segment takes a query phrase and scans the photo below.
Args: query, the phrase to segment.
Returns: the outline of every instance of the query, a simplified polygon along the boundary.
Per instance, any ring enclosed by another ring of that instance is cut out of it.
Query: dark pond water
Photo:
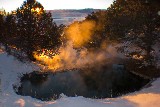
[[[81,96],[89,98],[106,98],[117,97],[127,93],[133,92],[139,90],[151,80],[144,79],[131,73],[126,71],[123,65],[118,65],[114,64],[112,65],[107,65],[99,67],[95,67],[83,69],[80,69],[66,70],[56,73],[50,73],[46,74],[40,73],[35,71],[29,74],[24,74],[21,78],[21,83],[22,83],[20,87],[14,87],[14,89],[18,91],[15,92],[20,95],[26,96],[30,96],[41,100],[45,100],[58,99],[61,95],[62,93],[67,96],[73,96],[71,97],[77,96]]]

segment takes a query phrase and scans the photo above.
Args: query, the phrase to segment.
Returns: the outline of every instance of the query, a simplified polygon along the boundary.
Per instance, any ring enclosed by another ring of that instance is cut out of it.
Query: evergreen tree
[[[111,40],[115,40],[121,42],[122,42],[127,45],[121,47],[120,50],[125,53],[131,55],[131,56],[135,54],[142,55],[143,55],[145,61],[151,64],[152,64],[153,57],[152,55],[153,47],[158,41],[160,36],[158,32],[160,32],[158,30],[160,26],[160,15],[159,17],[157,13],[158,13],[159,7],[152,5],[153,1],[149,1],[151,2],[144,0],[131,0],[133,1],[127,0],[116,0],[111,7],[107,10],[106,19],[106,31],[107,35]],[[127,51],[130,50],[132,51]]]
[[[4,30],[4,16],[0,14],[0,42],[1,44],[3,40]]]
[[[11,14],[7,14],[6,19],[5,17],[4,28],[5,32],[4,35],[4,39],[3,37],[4,44],[5,46],[9,45],[12,46],[16,46],[17,40],[16,42],[17,37],[16,39],[17,35],[17,29],[16,20],[15,16],[14,16]]]
[[[95,29],[94,27],[94,31],[91,32],[93,32],[92,39],[87,43],[85,47],[90,48],[100,48],[102,43],[106,38],[106,34],[104,33],[107,33],[103,31],[105,30],[104,27],[105,24],[104,23],[106,22],[106,18],[105,17],[106,11],[102,10],[101,10],[97,12],[93,12],[86,17],[85,20],[92,20],[93,22],[93,19],[96,24]]]
[[[34,61],[33,52],[43,48],[48,48],[52,46],[52,47],[57,45],[58,44],[53,42],[56,41],[57,41],[59,35],[58,34],[54,35],[56,39],[57,40],[53,40],[53,32],[57,32],[58,29],[53,22],[53,20],[50,13],[46,13],[44,10],[43,6],[38,2],[35,0],[27,0],[26,2],[25,0],[21,7],[17,9],[16,18],[17,16],[17,26],[19,43],[18,43],[17,47],[27,54],[28,58]]]

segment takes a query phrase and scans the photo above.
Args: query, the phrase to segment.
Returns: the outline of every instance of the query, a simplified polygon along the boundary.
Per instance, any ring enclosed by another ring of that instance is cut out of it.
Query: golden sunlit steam
[[[101,62],[106,60],[107,56],[106,57],[106,52],[107,50],[92,52],[90,52],[86,49],[85,48],[80,50],[80,51],[75,50],[73,47],[72,42],[68,42],[66,46],[63,47],[63,45],[59,50],[59,54],[55,55],[51,56],[53,57],[49,57],[49,56],[44,54],[44,53],[39,54],[35,53],[34,56],[36,59],[46,65],[47,68],[46,69],[58,70],[67,69],[79,68],[83,68],[89,65],[93,65],[93,66],[98,63],[102,63]],[[109,54],[109,51],[108,52]]]
[[[54,57],[50,57],[42,53],[43,54],[37,54],[35,51],[34,56],[38,61],[39,61],[46,65],[47,69],[57,70],[58,69],[62,67],[62,65],[60,63],[60,59],[59,55],[55,55]]]
[[[51,57],[47,55],[45,51],[40,54],[36,53],[35,51],[34,56],[34,57],[43,64],[46,66],[41,66],[45,68],[43,69],[51,69],[53,71],[66,69],[81,68],[94,66],[96,65],[97,67],[97,63],[99,64],[103,64],[104,62],[106,63],[110,61],[108,61],[106,62],[107,59],[116,56],[116,50],[111,46],[106,47],[106,48],[104,51],[103,49],[95,51],[90,51],[85,48],[82,49],[77,51],[77,50],[74,49],[73,46],[72,42],[67,42],[66,46],[61,46],[58,51],[59,54],[53,54]]]
[[[95,26],[95,22],[93,21],[86,21],[82,22],[76,22],[69,26],[70,27],[66,29],[66,33],[67,37],[68,40],[73,42],[73,46],[77,48],[83,46],[83,45],[91,40],[91,37]]]
[[[66,28],[65,32],[64,32],[67,39],[67,42],[61,46],[58,50],[57,54],[47,55],[47,51],[44,51],[41,53],[40,54],[35,52],[34,55],[35,58],[39,61],[45,65],[46,69],[52,69],[52,71],[67,69],[80,68],[88,67],[89,66],[93,66],[97,64],[98,63],[103,63],[104,60],[106,64],[106,59],[112,57],[114,57],[116,52],[112,46],[108,46],[106,44],[102,44],[107,46],[103,46],[104,47],[100,49],[95,51],[90,51],[85,48],[82,48],[87,42],[90,42],[92,34],[95,31],[93,30],[96,25],[94,21],[86,21],[82,22],[76,22],[72,24],[67,28]],[[81,49],[77,51],[75,48],[79,48],[80,46],[81,48]],[[51,52],[48,53],[52,53],[52,50]]]

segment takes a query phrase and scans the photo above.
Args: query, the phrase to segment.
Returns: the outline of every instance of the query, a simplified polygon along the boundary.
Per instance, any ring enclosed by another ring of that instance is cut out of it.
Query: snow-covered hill
[[[159,103],[160,95],[160,78],[156,79],[151,85],[150,87],[142,89],[141,91],[122,96],[123,97],[104,99],[93,99],[85,98],[81,96],[77,97],[68,97],[62,94],[62,98],[59,99],[54,101],[50,101],[46,102],[35,99],[28,96],[21,96],[16,94],[13,89],[13,85],[19,83],[19,79],[18,76],[24,73],[39,69],[40,68],[35,65],[26,63],[24,64],[18,61],[11,56],[6,56],[8,55],[4,52],[0,52],[0,100],[0,107],[160,107],[160,101]]]

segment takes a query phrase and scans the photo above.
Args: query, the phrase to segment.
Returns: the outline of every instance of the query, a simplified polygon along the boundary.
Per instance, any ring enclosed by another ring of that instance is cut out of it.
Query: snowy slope
[[[13,90],[13,84],[17,84],[19,80],[18,77],[20,74],[33,71],[39,69],[36,65],[32,64],[23,64],[15,59],[11,56],[7,56],[7,54],[3,52],[0,52],[0,89],[0,107],[160,107],[160,100],[159,102],[160,96],[160,78],[153,82],[151,86],[149,88],[145,88],[142,90],[138,92],[132,93],[118,98],[102,99],[90,99],[82,97],[67,97],[63,95],[61,96],[63,97],[55,101],[51,101],[45,102],[32,98],[28,96],[21,96],[16,94]]]

